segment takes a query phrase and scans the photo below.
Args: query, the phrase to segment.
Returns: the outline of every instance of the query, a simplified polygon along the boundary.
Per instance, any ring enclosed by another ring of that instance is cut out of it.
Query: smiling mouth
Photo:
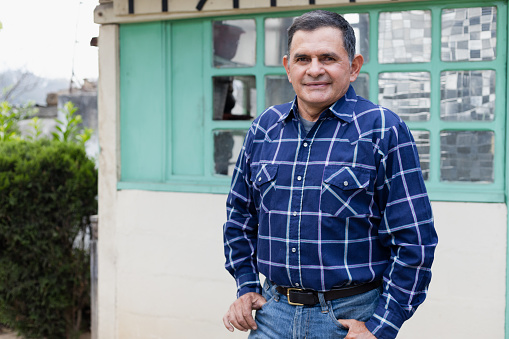
[[[311,83],[305,83],[304,85],[311,88],[319,88],[324,87],[330,84],[327,82],[313,82]]]

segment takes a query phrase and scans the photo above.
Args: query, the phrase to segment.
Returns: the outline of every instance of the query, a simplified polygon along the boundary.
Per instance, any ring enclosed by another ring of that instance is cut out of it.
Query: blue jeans
[[[256,311],[255,321],[258,327],[256,331],[251,331],[249,339],[310,339],[343,338],[347,335],[348,330],[339,323],[336,319],[354,319],[365,322],[372,316],[378,304],[381,289],[379,288],[357,295],[325,302],[323,294],[319,294],[320,303],[312,306],[297,306],[289,305],[286,296],[277,292],[274,285],[266,280],[264,284],[262,294],[267,301],[260,310]]]

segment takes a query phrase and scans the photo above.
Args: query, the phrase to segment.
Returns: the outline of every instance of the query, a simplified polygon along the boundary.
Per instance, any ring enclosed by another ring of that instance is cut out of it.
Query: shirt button
[[[308,145],[307,141],[306,143],[305,141],[303,144],[304,147],[307,147]]]
[[[293,216],[297,216],[297,212],[293,212]]]
[[[296,248],[292,248],[292,252],[295,253],[296,252]]]
[[[299,283],[295,283],[295,286],[298,287],[301,285]]]
[[[349,182],[348,184],[348,181],[344,181],[343,185],[346,186],[348,186]]]
[[[299,175],[297,178],[298,181],[301,181],[302,179],[301,175],[300,177]]]
[[[262,179],[260,176],[258,179],[259,183]]]

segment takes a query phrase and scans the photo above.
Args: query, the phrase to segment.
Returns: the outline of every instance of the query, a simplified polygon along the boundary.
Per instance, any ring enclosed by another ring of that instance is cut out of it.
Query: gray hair
[[[350,62],[352,62],[355,55],[355,48],[356,40],[354,30],[347,20],[340,15],[336,13],[323,10],[317,10],[308,12],[296,18],[292,24],[288,29],[288,56],[289,54],[294,33],[300,30],[307,31],[313,31],[319,28],[330,27],[339,29],[343,34],[343,43],[349,57]]]

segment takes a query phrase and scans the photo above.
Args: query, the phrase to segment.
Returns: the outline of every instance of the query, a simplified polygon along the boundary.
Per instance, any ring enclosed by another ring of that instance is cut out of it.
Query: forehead
[[[333,27],[322,27],[311,31],[299,30],[294,33],[290,48],[290,54],[293,55],[296,53],[303,53],[318,52],[318,50],[325,52],[328,50],[337,53],[342,51],[346,52],[343,42],[343,34],[340,29]]]

